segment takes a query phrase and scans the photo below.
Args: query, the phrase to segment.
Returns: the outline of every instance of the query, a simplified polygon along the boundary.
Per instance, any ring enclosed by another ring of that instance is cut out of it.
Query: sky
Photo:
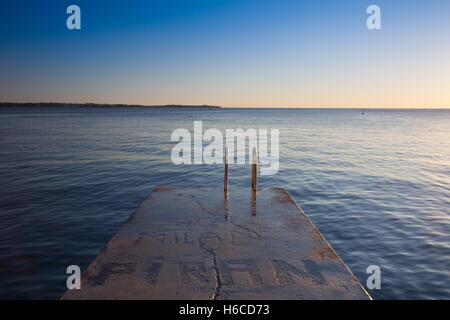
[[[96,1],[88,0],[5,0],[0,2],[0,101],[17,102],[82,102],[158,105],[164,104],[215,105],[226,107],[269,107],[442,108],[450,108],[450,1],[436,0],[272,0],[191,0],[187,1],[161,0]],[[81,8],[81,30],[69,30],[66,26],[66,8],[73,3]],[[381,30],[370,30],[366,27],[367,7],[374,4],[381,8]]]

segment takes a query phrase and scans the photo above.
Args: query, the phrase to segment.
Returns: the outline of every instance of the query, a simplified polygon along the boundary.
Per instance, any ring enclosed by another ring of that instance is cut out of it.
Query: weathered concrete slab
[[[234,188],[226,195],[222,190],[201,188],[156,188],[111,240],[82,275],[82,290],[68,290],[62,299],[370,299],[369,295],[295,202],[285,190],[277,188],[258,191],[256,195],[251,190]]]

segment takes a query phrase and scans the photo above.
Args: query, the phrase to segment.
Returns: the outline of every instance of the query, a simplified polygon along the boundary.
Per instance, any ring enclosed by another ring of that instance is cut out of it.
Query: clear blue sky
[[[172,0],[150,1],[88,1],[82,0],[62,1],[13,0],[0,2],[0,101],[43,101],[160,104],[210,104],[234,107],[450,107],[450,1],[436,0],[423,1],[415,0],[334,0],[288,1],[284,0],[176,1]],[[82,30],[69,31],[66,27],[66,7],[71,4],[79,4],[82,14]],[[382,30],[370,31],[366,28],[366,8],[372,4],[380,5],[382,12]]]

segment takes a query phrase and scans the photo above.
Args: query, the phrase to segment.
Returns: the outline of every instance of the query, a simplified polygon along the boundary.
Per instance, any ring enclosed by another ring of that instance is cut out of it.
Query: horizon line
[[[223,106],[219,104],[182,104],[178,103],[164,104],[144,104],[122,103],[109,103],[87,102],[46,102],[42,101],[36,102],[19,102],[7,101],[5,102],[0,102],[0,106],[5,106],[9,104],[14,105],[37,105],[41,104],[56,105],[60,104],[65,105],[99,106],[108,106],[115,107],[113,106],[130,107],[210,107],[226,109],[400,109],[425,110],[423,109],[435,110],[450,109],[450,106],[416,106],[412,107],[408,106],[407,107],[395,106],[339,106],[335,107],[325,106],[317,106],[313,107],[303,106],[290,107],[282,106],[243,106],[239,107],[233,106]]]

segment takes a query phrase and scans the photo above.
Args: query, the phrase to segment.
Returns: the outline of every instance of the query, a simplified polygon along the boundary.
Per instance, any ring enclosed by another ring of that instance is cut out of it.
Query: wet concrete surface
[[[80,290],[68,290],[61,299],[290,299],[370,299],[369,295],[285,189],[280,188],[264,189],[253,192],[249,189],[233,188],[227,193],[220,189],[202,188],[160,188],[155,189],[123,226],[82,274]]]

